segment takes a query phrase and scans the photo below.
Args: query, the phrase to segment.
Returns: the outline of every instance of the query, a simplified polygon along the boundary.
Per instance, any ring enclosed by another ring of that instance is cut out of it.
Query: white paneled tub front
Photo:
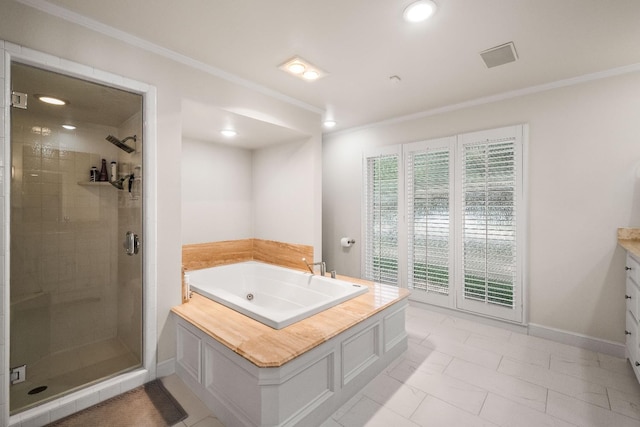
[[[260,368],[236,353],[184,319],[177,315],[177,354],[176,373],[207,405],[226,426],[318,426],[407,349],[407,335],[405,331],[405,313],[407,302],[406,298],[389,306],[316,347],[279,367]]]

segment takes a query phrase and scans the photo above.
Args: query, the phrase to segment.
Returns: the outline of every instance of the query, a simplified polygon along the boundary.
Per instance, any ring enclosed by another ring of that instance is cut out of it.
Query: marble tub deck
[[[409,290],[338,275],[339,279],[369,286],[368,292],[282,329],[276,330],[194,292],[190,301],[172,308],[172,312],[189,322],[219,342],[259,367],[279,367],[393,304],[406,298],[410,295]]]

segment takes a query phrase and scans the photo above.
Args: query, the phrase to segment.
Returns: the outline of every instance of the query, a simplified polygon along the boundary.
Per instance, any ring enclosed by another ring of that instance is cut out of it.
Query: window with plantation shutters
[[[453,150],[455,137],[404,145],[407,204],[407,280],[408,288],[414,290],[413,295],[414,299],[441,305],[450,306],[454,296],[452,291],[453,279],[453,252],[454,244],[452,231],[453,217]]]
[[[459,190],[459,240],[458,267],[460,284],[457,304],[459,308],[514,321],[522,321],[521,245],[522,233],[521,220],[522,204],[522,126],[517,126],[461,135],[458,141],[458,173],[460,181]]]
[[[523,323],[524,285],[523,263],[525,243],[524,160],[527,126],[519,125],[432,140],[385,147],[364,155],[363,233],[362,276],[370,280],[407,287],[413,300],[519,323]]]
[[[380,154],[365,156],[364,161],[365,180],[364,185],[365,189],[364,206],[365,211],[364,238],[364,254],[363,258],[364,278],[381,283],[398,285],[399,279],[399,235],[398,231],[399,221],[399,195],[400,159],[399,150],[394,149],[382,149]]]

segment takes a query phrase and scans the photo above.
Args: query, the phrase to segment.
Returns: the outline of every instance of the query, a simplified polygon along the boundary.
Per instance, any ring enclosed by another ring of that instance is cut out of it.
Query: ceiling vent
[[[494,47],[479,53],[484,61],[487,68],[491,68],[502,65],[508,63],[516,61],[517,55],[513,41],[505,44]]]

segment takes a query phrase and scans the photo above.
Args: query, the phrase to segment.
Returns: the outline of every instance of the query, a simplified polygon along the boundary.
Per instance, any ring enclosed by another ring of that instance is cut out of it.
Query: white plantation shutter
[[[364,278],[381,283],[398,285],[399,279],[399,270],[398,266],[399,258],[398,246],[399,236],[399,225],[400,155],[398,149],[394,147],[390,153],[383,152],[376,155],[365,155],[364,161],[365,189],[364,210],[365,217],[363,234],[364,238],[363,273]]]
[[[515,321],[522,321],[521,241],[523,237],[521,223],[522,178],[523,174],[522,159],[522,125],[488,131],[460,135],[458,145],[458,175],[461,181],[459,188],[459,226],[458,275],[460,283],[457,304],[460,308]]]
[[[412,297],[430,303],[447,306],[452,306],[454,293],[451,288],[453,284],[453,182],[454,174],[453,150],[456,138],[445,138],[405,145],[405,163],[407,211],[407,280],[408,288],[413,290]]]
[[[527,127],[520,125],[439,139],[377,148],[363,155],[363,223],[362,277],[382,283],[405,286],[411,290],[411,299],[519,323],[523,323],[524,287],[525,210],[524,201],[524,157]]]

